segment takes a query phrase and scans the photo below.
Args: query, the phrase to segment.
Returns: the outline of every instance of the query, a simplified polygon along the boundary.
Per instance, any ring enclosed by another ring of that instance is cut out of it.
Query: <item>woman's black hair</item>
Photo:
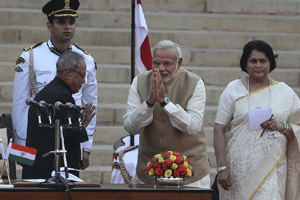
[[[270,64],[270,72],[274,70],[276,67],[276,63],[275,58],[277,58],[277,55],[274,55],[272,48],[269,44],[263,41],[259,40],[255,40],[248,42],[244,47],[242,56],[240,60],[240,64],[241,70],[247,73],[248,73],[246,69],[247,65],[248,58],[249,58],[253,50],[260,51],[258,52],[263,52],[269,60]]]

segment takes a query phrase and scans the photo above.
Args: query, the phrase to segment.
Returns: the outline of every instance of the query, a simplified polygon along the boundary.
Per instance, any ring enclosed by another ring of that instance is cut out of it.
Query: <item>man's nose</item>
[[[163,63],[160,63],[158,67],[158,70],[161,71],[165,71],[165,65],[164,67]]]
[[[67,22],[66,24],[65,22],[65,29],[70,29],[71,28],[71,24]]]

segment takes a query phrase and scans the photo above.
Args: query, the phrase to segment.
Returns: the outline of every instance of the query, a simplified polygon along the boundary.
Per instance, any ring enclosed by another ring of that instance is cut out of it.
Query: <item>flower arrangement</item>
[[[167,152],[163,152],[152,157],[150,162],[148,162],[147,167],[145,173],[151,175],[155,177],[176,178],[191,177],[194,175],[193,170],[190,164],[190,162],[185,155],[181,155],[180,153],[176,152],[169,151]]]

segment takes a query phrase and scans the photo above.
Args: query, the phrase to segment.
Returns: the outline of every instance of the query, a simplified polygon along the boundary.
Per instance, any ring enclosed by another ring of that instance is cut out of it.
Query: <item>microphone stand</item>
[[[39,109],[37,109],[38,123],[40,125],[42,125],[41,113]]]
[[[75,184],[70,182],[69,180],[61,176],[60,174],[59,159],[61,154],[67,155],[66,154],[66,150],[59,150],[60,144],[60,130],[62,129],[60,126],[60,121],[58,118],[55,122],[55,151],[51,151],[47,153],[44,155],[42,156],[44,157],[50,154],[50,153],[54,153],[55,155],[55,160],[54,158],[55,164],[55,176],[52,177],[46,180],[45,182],[41,183],[40,182],[40,187],[52,188],[61,189],[65,189],[67,190],[69,199],[71,199],[71,197],[69,189],[75,187]],[[61,145],[64,147],[64,144]]]
[[[63,156],[65,168],[65,176],[68,180],[69,177],[68,170],[67,160],[66,157],[66,153],[64,153]],[[66,151],[65,149],[64,140],[63,133],[63,129],[61,125],[60,128],[60,134],[62,142],[62,150],[65,151]]]

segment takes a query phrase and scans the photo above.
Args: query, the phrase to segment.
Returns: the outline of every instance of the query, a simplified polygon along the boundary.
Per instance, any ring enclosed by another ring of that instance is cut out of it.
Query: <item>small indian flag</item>
[[[24,164],[32,166],[34,162],[36,155],[37,151],[36,149],[20,145],[10,142],[9,145],[7,152],[7,154],[6,154],[9,160],[13,160],[18,162]]]

